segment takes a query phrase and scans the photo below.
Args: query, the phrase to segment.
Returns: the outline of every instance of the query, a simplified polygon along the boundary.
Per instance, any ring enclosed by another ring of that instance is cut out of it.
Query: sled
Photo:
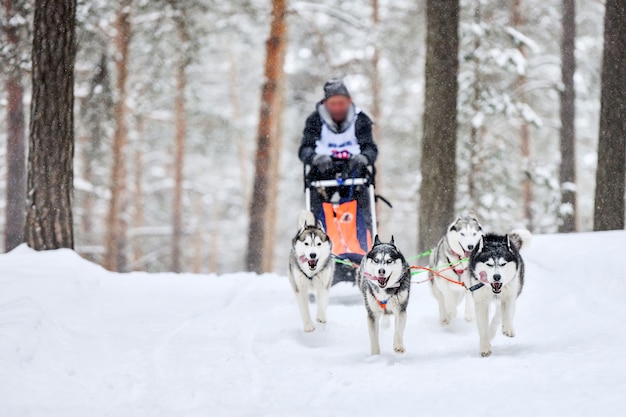
[[[311,178],[311,165],[304,165],[304,181],[305,203],[306,209],[313,212],[317,220],[321,222],[333,244],[333,254],[336,260],[333,284],[344,281],[354,282],[356,275],[356,267],[367,252],[371,249],[373,240],[377,233],[377,228],[375,182],[375,166],[368,166],[366,172],[358,177],[344,173],[337,174],[334,178],[324,179]]]

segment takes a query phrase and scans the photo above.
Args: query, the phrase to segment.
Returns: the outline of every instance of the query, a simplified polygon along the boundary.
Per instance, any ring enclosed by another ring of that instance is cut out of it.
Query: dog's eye
[[[310,244],[307,242],[305,242],[305,246],[309,246]]]
[[[393,262],[393,260],[391,259],[389,259],[385,262],[388,264],[394,263]]]
[[[317,244],[317,246],[321,246],[321,242],[317,242],[316,246]]]
[[[486,263],[485,265],[491,268],[495,266],[494,265],[493,263]]]
[[[502,267],[506,266],[508,264],[505,262],[501,263],[500,262],[499,266]]]
[[[464,237],[466,235],[464,234],[466,233],[462,232],[459,234]]]

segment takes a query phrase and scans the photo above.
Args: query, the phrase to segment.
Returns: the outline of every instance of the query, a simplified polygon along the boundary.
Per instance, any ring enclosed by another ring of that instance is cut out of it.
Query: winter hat
[[[324,87],[325,99],[327,99],[333,96],[342,95],[340,96],[350,97],[350,94],[347,88],[341,79],[330,79],[325,83]]]

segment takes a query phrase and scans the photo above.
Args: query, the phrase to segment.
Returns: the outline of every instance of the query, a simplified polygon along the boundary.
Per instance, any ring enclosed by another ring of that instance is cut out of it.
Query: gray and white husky
[[[460,216],[448,226],[446,233],[437,244],[430,257],[430,269],[439,270],[439,274],[447,278],[447,280],[435,274],[430,273],[432,292],[438,302],[440,321],[442,325],[448,325],[456,316],[458,306],[465,297],[465,321],[472,321],[474,317],[474,307],[472,297],[460,283],[464,283],[467,287],[471,281],[468,269],[469,263],[469,256],[483,235],[483,230],[475,214],[471,212],[467,215]]]
[[[329,293],[333,278],[334,270],[334,263],[332,257],[332,243],[320,222],[316,222],[314,215],[309,211],[302,211],[299,217],[298,232],[292,241],[292,247],[290,255],[288,277],[295,293],[304,326],[304,332],[311,332],[316,330],[310,316],[308,296],[310,290],[315,290],[317,298],[317,322],[326,323],[326,310],[328,305]]]
[[[394,350],[399,353],[405,352],[403,337],[407,315],[406,310],[408,305],[411,282],[410,267],[402,254],[395,245],[393,237],[389,243],[382,243],[377,235],[372,248],[364,257],[360,265],[356,278],[357,284],[363,295],[367,312],[367,318],[371,349],[371,355],[380,355],[379,333],[380,317],[387,315],[395,315]]]
[[[491,341],[495,336],[498,326],[502,321],[502,333],[510,338],[515,336],[513,321],[517,299],[522,290],[524,282],[524,263],[519,251],[530,244],[531,234],[526,230],[516,230],[507,235],[487,234],[481,239],[471,255],[469,268],[472,279],[472,284],[469,288],[473,295],[475,305],[476,319],[480,340],[480,354],[484,357],[491,355]],[[490,324],[489,319],[490,305],[495,302],[496,310]]]

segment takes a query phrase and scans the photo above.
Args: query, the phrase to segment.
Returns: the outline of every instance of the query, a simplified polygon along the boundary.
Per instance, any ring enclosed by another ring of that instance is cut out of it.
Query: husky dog
[[[465,295],[465,321],[472,321],[474,317],[474,307],[472,298],[462,285],[458,285],[453,282],[463,283],[467,286],[470,281],[468,267],[470,254],[479,241],[483,234],[482,228],[474,213],[470,211],[468,215],[458,217],[453,223],[448,226],[446,233],[437,244],[430,257],[430,268],[436,270],[438,266],[447,265],[439,271],[440,276],[430,273],[432,292],[438,302],[441,325],[448,325],[457,313],[457,308]],[[441,277],[445,276],[447,280]]]
[[[407,315],[406,311],[409,299],[411,280],[410,267],[402,254],[395,245],[393,236],[390,243],[382,243],[377,235],[372,248],[364,257],[360,265],[357,275],[356,282],[364,297],[367,312],[368,326],[371,345],[371,355],[380,355],[379,332],[379,323],[382,316],[391,314],[395,315],[394,350],[399,353],[405,352],[403,337]]]
[[[289,264],[289,280],[295,292],[303,322],[305,332],[311,332],[315,330],[309,311],[308,296],[309,290],[315,290],[317,294],[317,322],[326,323],[326,312],[329,296],[329,290],[332,283],[334,272],[334,263],[332,259],[332,243],[320,222],[316,222],[314,215],[309,211],[302,211],[299,218],[298,231],[292,242]]]
[[[522,290],[524,282],[524,263],[518,250],[529,245],[532,235],[526,230],[516,230],[507,235],[487,234],[481,239],[471,255],[469,267],[473,285],[469,287],[474,299],[477,325],[480,338],[480,355],[487,358],[491,353],[491,341],[495,335],[501,321],[503,334],[509,337],[515,337],[513,321],[517,298]],[[495,314],[489,324],[489,311],[492,301],[496,301],[496,309]]]

